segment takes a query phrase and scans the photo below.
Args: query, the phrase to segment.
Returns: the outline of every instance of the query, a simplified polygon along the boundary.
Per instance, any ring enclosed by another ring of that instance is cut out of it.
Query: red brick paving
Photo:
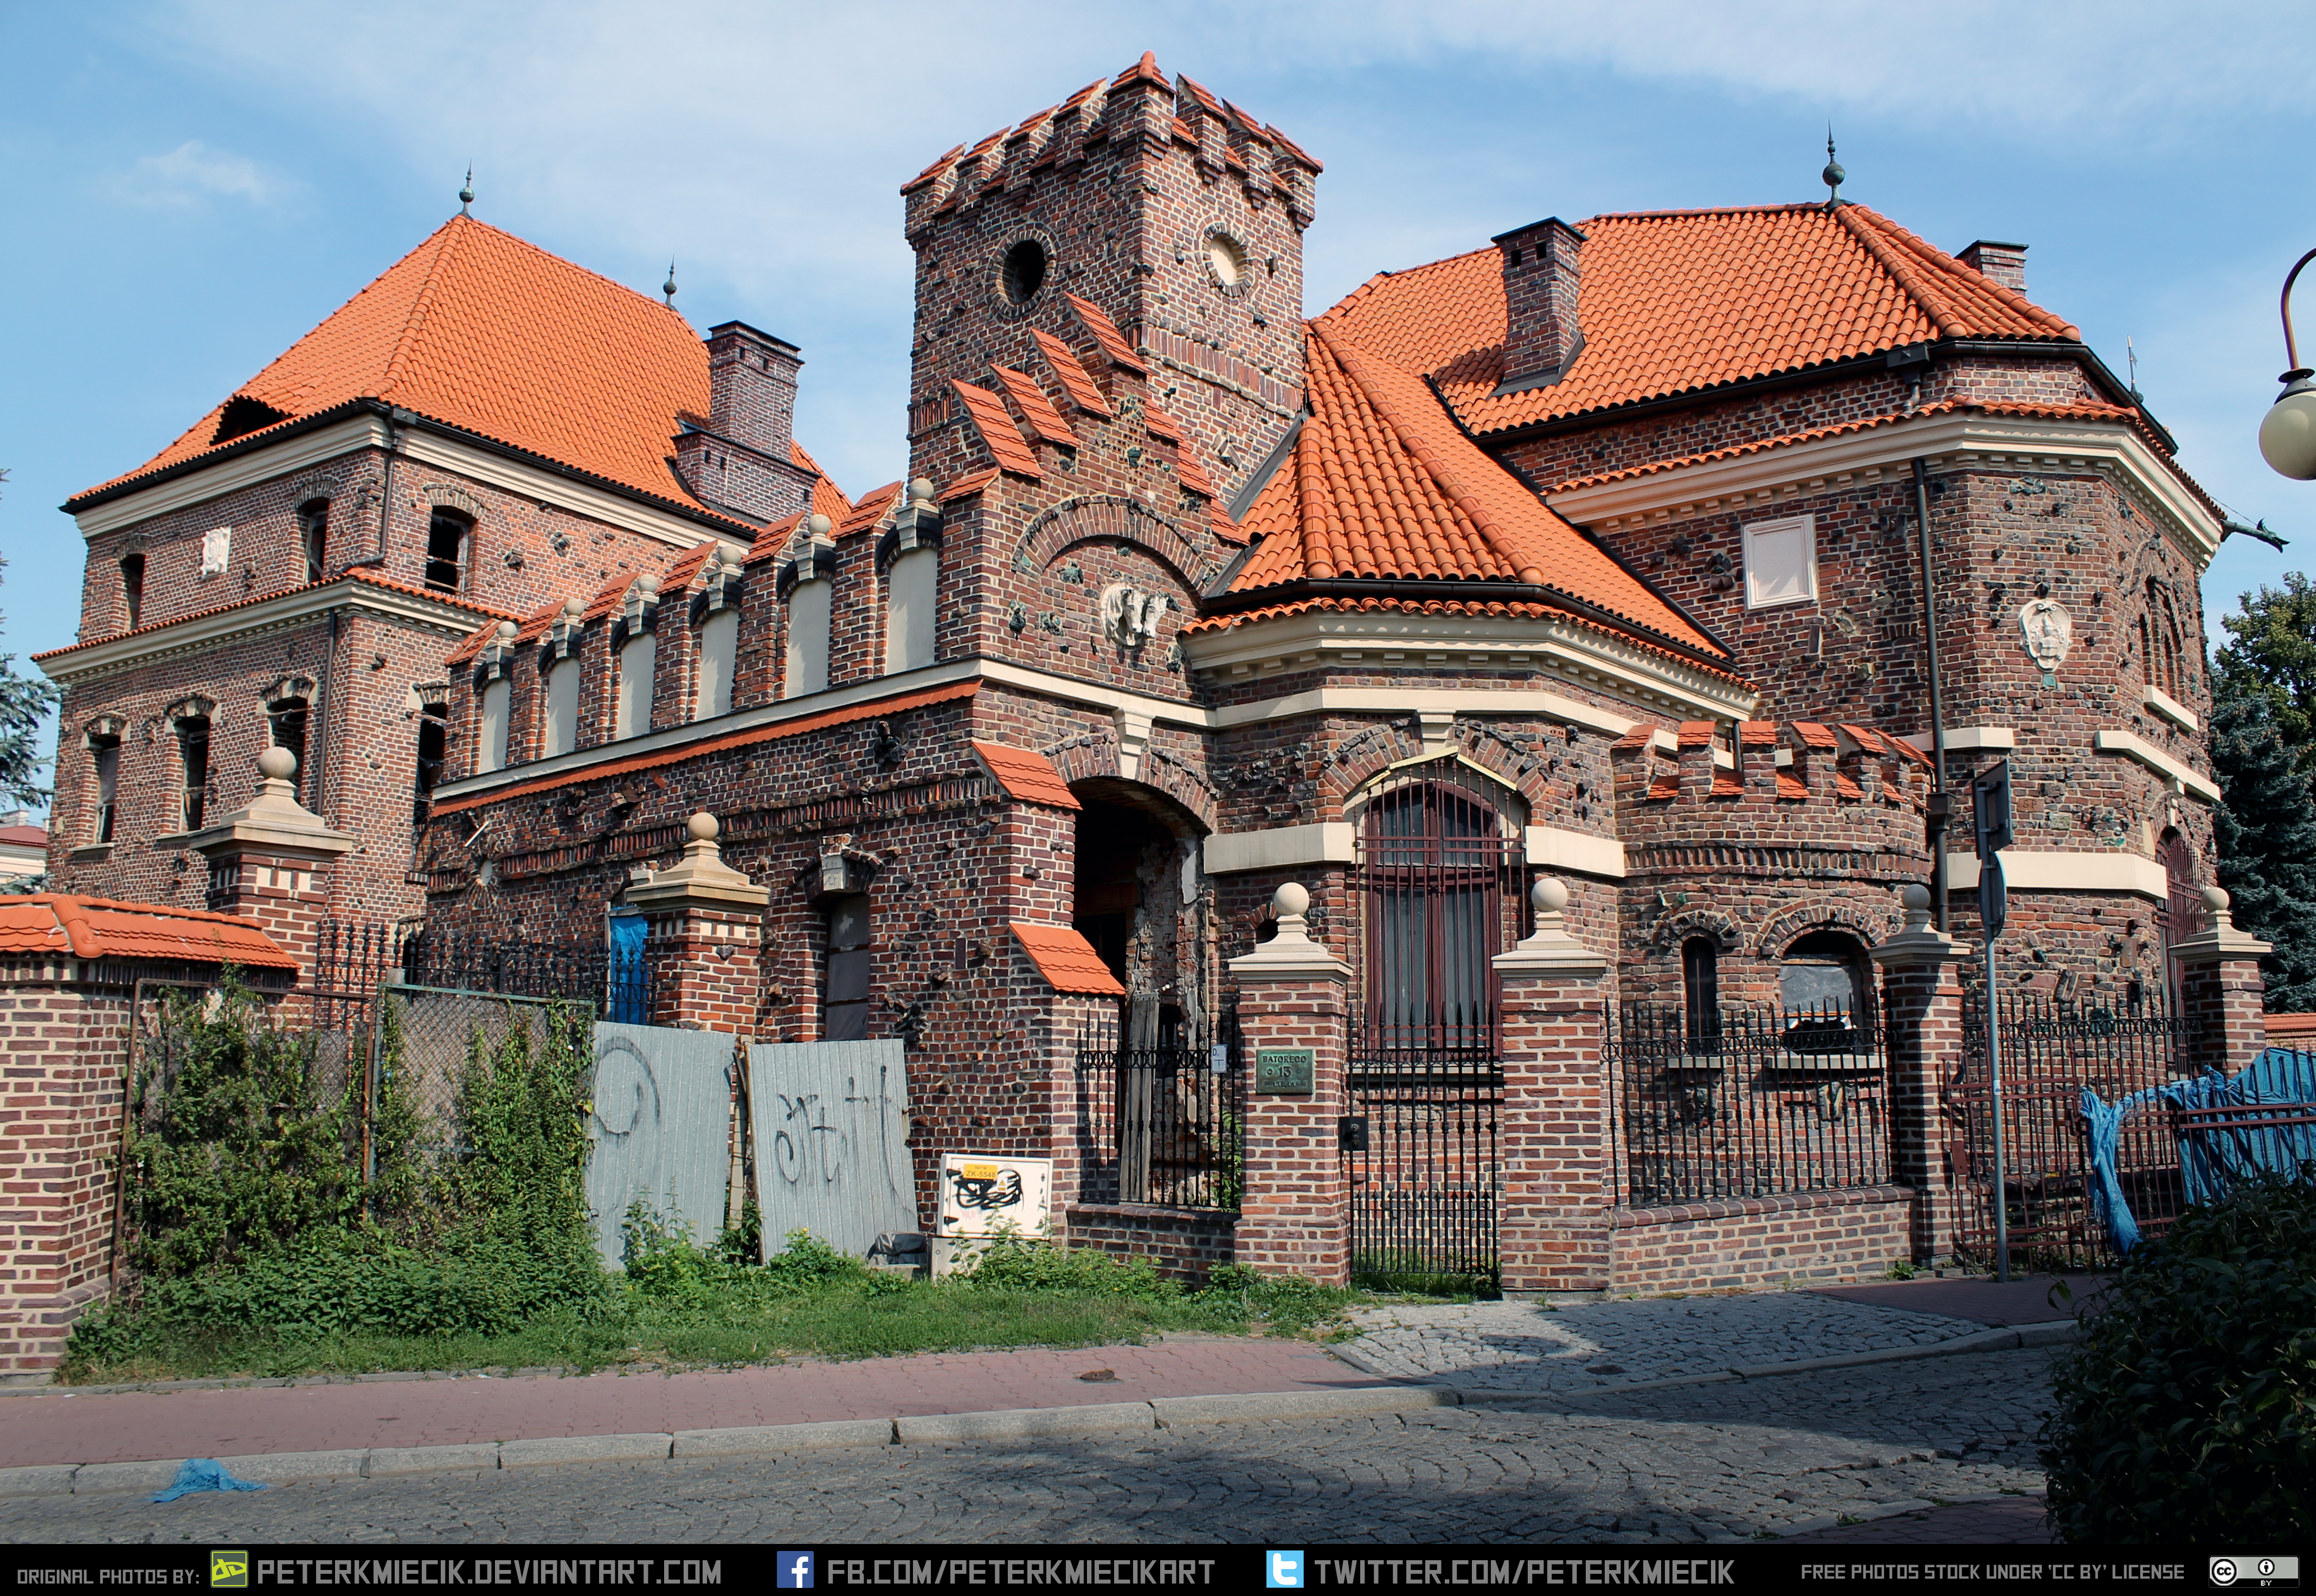
[[[143,1460],[783,1424],[801,1422],[1067,1405],[1187,1395],[1390,1385],[1296,1342],[1213,1338],[1064,1351],[1034,1349],[694,1372],[503,1378],[468,1378],[84,1395],[58,1389],[0,1397],[0,1467]],[[1108,1368],[1115,1380],[1087,1384],[1077,1376]]]

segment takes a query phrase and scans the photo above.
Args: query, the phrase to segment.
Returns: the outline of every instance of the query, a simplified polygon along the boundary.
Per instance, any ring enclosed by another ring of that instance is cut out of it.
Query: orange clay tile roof
[[[102,898],[46,893],[0,897],[0,954],[47,953],[88,959],[108,958],[161,959],[296,971],[299,964],[252,922],[224,914]]]
[[[1739,722],[1738,728],[1739,739],[1741,746],[1772,745],[1776,740],[1776,723],[1769,721],[1749,721]]]
[[[1179,483],[1184,489],[1201,495],[1210,502],[1219,502],[1219,494],[1200,461],[1195,439],[1179,443],[1175,465]]]
[[[1147,368],[1114,323],[1099,307],[1075,294],[1065,294],[1064,298],[1110,361],[1129,371],[1146,375]]]
[[[1716,769],[1708,796],[1714,798],[1742,797],[1744,789],[1741,778],[1733,771]]]
[[[1652,801],[1676,799],[1679,795],[1679,780],[1677,774],[1666,773],[1658,775],[1652,782],[1646,795],[1647,799]]]
[[[1034,456],[1002,402],[992,391],[954,379],[950,385],[966,407],[968,416],[999,468],[1038,480],[1042,475]]]
[[[901,713],[940,703],[972,698],[980,684],[968,682],[869,700],[795,719],[704,738],[668,749],[592,765],[434,806],[432,813],[438,816],[549,790],[575,782],[601,780],[662,767],[738,747],[789,737],[853,721]]]
[[[872,490],[864,495],[834,530],[833,536],[840,539],[875,529],[900,497],[904,484],[896,481]]]
[[[1808,748],[1820,751],[1839,750],[1839,738],[1826,727],[1820,723],[1795,722],[1792,727]]]
[[[49,835],[45,828],[36,825],[0,825],[0,844],[45,846]]]
[[[780,557],[787,552],[797,526],[805,521],[806,513],[799,511],[770,524],[759,531],[750,548],[744,562],[751,565]]]
[[[30,656],[35,663],[60,657],[76,650],[124,638],[159,632],[186,622],[272,602],[284,596],[280,593],[254,595],[116,634],[38,653]],[[410,596],[417,596],[495,620],[521,620],[519,612],[495,609],[456,595],[414,587],[379,575],[370,570],[349,569],[328,582],[349,581]]]
[[[1058,993],[1124,997],[1126,990],[1102,962],[1086,938],[1073,927],[1015,923],[1011,927],[1018,941],[1043,976]]]
[[[1678,745],[1683,749],[1709,745],[1714,739],[1715,723],[1708,721],[1680,722],[1678,734]]]
[[[1047,441],[1075,450],[1082,446],[1079,440],[1052,405],[1036,380],[1024,372],[1001,365],[992,369],[1035,434]]]
[[[1040,753],[975,739],[972,746],[1009,796],[1021,800],[1072,811],[1082,808],[1051,761]]]
[[[1856,800],[1863,800],[1863,792],[1857,781],[1847,774],[1837,771],[1834,778],[1834,784],[1838,797]]]
[[[828,515],[833,522],[842,520],[851,507],[851,502],[829,475],[802,446],[791,441],[791,457],[793,463],[814,473],[819,479],[815,485],[810,507],[811,513]]]
[[[1113,414],[1100,388],[1067,345],[1047,333],[1033,329],[1032,339],[1056,375],[1072,403],[1082,411],[1100,417],[1109,417]]]
[[[1778,798],[1806,800],[1810,795],[1807,787],[1799,778],[1784,770],[1778,770],[1776,773]]]
[[[1000,472],[993,467],[959,477],[938,491],[936,497],[939,503],[945,504],[981,492],[999,479]]]
[[[1720,659],[1727,653],[1470,441],[1418,377],[1345,343],[1314,323],[1308,343],[1308,415],[1292,452],[1241,520],[1242,530],[1260,539],[1232,581],[1230,592],[1244,593],[1297,580],[1449,578],[1513,581],[1552,588],[1613,615],[1643,636],[1653,635]]]
[[[1371,280],[1317,320],[1327,334],[1433,380],[1465,425],[1481,434],[1946,337],[2075,341],[2076,328],[1854,201],[1829,213],[1822,204],[1609,215],[1583,221],[1580,315],[1584,347],[1558,383],[1496,397],[1506,314],[1500,252],[1493,247]]]
[[[1184,437],[1182,427],[1170,415],[1154,404],[1145,401],[1144,407],[1145,424],[1149,432],[1166,441],[1179,443]]]

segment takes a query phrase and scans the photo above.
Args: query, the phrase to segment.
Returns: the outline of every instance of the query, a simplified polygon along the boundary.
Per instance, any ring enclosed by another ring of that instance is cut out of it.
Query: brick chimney
[[[795,464],[792,456],[793,415],[801,357],[796,346],[735,320],[709,329],[710,412],[704,430],[690,418],[675,441],[678,471],[690,490],[705,504],[760,525],[808,506],[814,476]]]
[[[2027,245],[1985,240],[1973,242],[1959,253],[1957,258],[1993,281],[2023,296],[2026,293],[2025,262]]]
[[[1581,352],[1583,342],[1578,316],[1581,281],[1581,249],[1586,236],[1554,217],[1497,236],[1509,311],[1499,395],[1542,387],[1557,382]]]

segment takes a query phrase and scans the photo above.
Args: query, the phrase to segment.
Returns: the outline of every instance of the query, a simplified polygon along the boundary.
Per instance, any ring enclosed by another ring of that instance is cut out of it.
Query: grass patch
[[[805,1356],[841,1360],[931,1351],[1136,1342],[1170,1331],[1306,1336],[1323,1334],[1338,1323],[1354,1294],[1228,1267],[1196,1293],[1158,1277],[1146,1262],[1125,1264],[1099,1253],[1011,1243],[994,1247],[971,1276],[931,1282],[878,1277],[801,1233],[768,1266],[740,1262],[631,1218],[627,1278],[607,1277],[604,1291],[578,1308],[554,1308],[514,1327],[418,1333],[379,1322],[374,1298],[318,1288],[342,1267],[363,1267],[360,1256],[316,1251],[254,1286],[245,1272],[154,1295],[140,1308],[104,1310],[76,1330],[59,1376],[66,1384],[111,1384],[168,1378],[281,1378],[423,1369],[742,1367]],[[235,1323],[219,1322],[219,1305],[233,1305]]]

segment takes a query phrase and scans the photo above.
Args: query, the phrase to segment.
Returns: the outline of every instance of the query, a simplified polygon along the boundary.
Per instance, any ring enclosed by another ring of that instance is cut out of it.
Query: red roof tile
[[[1773,745],[1776,739],[1776,723],[1768,721],[1748,721],[1739,722],[1738,731],[1741,746]]]
[[[1785,770],[1780,769],[1776,773],[1778,798],[1783,799],[1806,800],[1809,796],[1808,789],[1801,780]]]
[[[1119,74],[1111,82],[1110,87],[1121,87],[1131,82],[1143,81],[1154,84],[1161,87],[1169,87],[1166,78],[1158,67],[1154,52],[1145,51],[1136,64]]]
[[[1715,723],[1710,721],[1689,721],[1680,723],[1678,734],[1678,745],[1683,749],[1710,745],[1715,734]]]
[[[1124,997],[1126,990],[1102,962],[1084,936],[1072,927],[1015,923],[1011,927],[1018,941],[1043,976],[1059,993]]]
[[[1009,796],[1020,800],[1073,811],[1082,807],[1052,762],[1041,753],[975,739],[972,746]]]
[[[1000,473],[994,467],[977,472],[970,473],[955,480],[939,490],[936,495],[937,503],[945,504],[982,492],[999,479]]]
[[[1864,795],[1857,782],[1847,774],[1837,771],[1834,777],[1834,784],[1838,797],[1853,800],[1862,800]]]
[[[805,521],[806,513],[799,511],[770,524],[760,531],[750,547],[744,563],[751,565],[782,557],[792,544],[797,528]]]
[[[1889,745],[1881,734],[1870,728],[1848,723],[1840,723],[1839,729],[1858,744],[1863,751],[1871,754],[1879,754],[1888,752]]]
[[[1717,768],[1708,796],[1712,798],[1740,798],[1743,796],[1744,789],[1742,780],[1736,771]]]
[[[1655,776],[1646,794],[1646,798],[1651,801],[1660,801],[1678,798],[1679,795],[1679,780],[1677,774],[1665,773]]]
[[[1079,439],[1056,410],[1037,382],[1026,373],[1005,366],[995,366],[993,371],[1034,433],[1047,441],[1074,450],[1082,446]]]
[[[863,719],[901,713],[939,703],[971,698],[978,691],[978,682],[966,682],[869,700],[773,725],[724,734],[649,753],[611,761],[448,802],[438,802],[431,812],[437,816],[547,791],[576,782],[596,780],[665,766],[738,747],[789,737]]]
[[[250,921],[225,914],[102,898],[45,893],[0,897],[0,954],[50,953],[88,959],[109,958],[162,959],[295,971],[299,963]]]
[[[1110,361],[1129,371],[1146,375],[1147,368],[1114,323],[1099,307],[1075,294],[1065,294],[1064,298]]]
[[[1156,405],[1145,402],[1144,408],[1145,424],[1149,432],[1166,441],[1179,443],[1185,437],[1180,424]]]
[[[904,484],[896,481],[868,492],[855,504],[848,516],[837,524],[833,536],[841,539],[876,528],[900,495]]]
[[[842,521],[850,511],[851,503],[819,464],[802,446],[791,441],[791,457],[794,463],[814,473],[821,479],[815,484],[810,508],[811,513],[828,515],[833,522]]]
[[[1061,384],[1073,405],[1090,415],[1107,418],[1113,414],[1101,390],[1065,343],[1047,333],[1032,330],[1033,341]]]
[[[35,825],[0,825],[0,844],[46,847],[48,834],[44,827]]]
[[[349,581],[400,593],[423,598],[496,620],[521,620],[520,612],[484,605],[458,595],[413,586],[387,578],[365,568],[349,569],[330,582]],[[36,663],[61,657],[76,650],[118,640],[121,638],[156,633],[186,622],[271,602],[284,596],[281,593],[257,594],[113,635],[39,653],[29,656]]]
[[[1809,748],[1817,751],[1839,751],[1839,740],[1831,729],[1822,724],[1798,721],[1793,723],[1793,728]]]
[[[1002,403],[993,391],[954,379],[950,385],[966,407],[969,420],[982,438],[997,465],[1002,469],[1034,479],[1042,477],[1037,460]]]

